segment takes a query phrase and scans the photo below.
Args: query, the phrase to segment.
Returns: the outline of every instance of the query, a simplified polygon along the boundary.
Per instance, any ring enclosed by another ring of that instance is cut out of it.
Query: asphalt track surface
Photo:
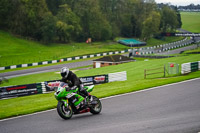
[[[85,66],[92,65],[92,60],[87,60],[89,61],[83,61],[71,63],[62,64],[60,65],[56,65],[44,67],[42,67],[30,69],[21,70],[9,72],[4,73],[0,73],[0,77],[9,78],[21,76],[32,74],[41,73],[54,71],[58,71],[63,67],[74,68]]]
[[[157,55],[165,55],[178,54],[187,50],[190,50],[195,49],[199,46],[197,44],[193,44],[195,45],[192,45],[180,48],[174,50],[170,50],[165,52],[157,53]]]
[[[93,115],[89,113],[79,115],[75,115],[69,120],[64,120],[59,117],[55,109],[53,110],[37,114],[11,119],[0,121],[0,132],[3,133],[81,133],[148,133],[198,133],[200,130],[200,96],[199,98],[200,90],[200,78],[192,80],[163,86],[149,89],[148,90],[131,93],[119,96],[102,99],[101,100],[103,107],[101,114],[97,115]]]

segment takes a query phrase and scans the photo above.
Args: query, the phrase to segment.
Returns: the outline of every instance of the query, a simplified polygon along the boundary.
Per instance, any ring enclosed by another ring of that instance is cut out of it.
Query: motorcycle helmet
[[[65,67],[64,66],[61,70],[61,75],[63,78],[67,78],[69,74],[69,68]]]

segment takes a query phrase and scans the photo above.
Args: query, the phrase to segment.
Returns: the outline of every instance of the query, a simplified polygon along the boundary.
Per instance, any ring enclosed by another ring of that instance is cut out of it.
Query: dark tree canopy
[[[31,38],[48,43],[55,42],[66,42],[75,41],[79,42],[87,40],[87,38],[91,38],[95,41],[100,41],[112,39],[118,36],[129,37],[137,37],[145,40],[151,37],[160,32],[165,31],[173,31],[178,27],[182,26],[180,13],[175,9],[173,9],[167,6],[163,6],[163,8],[158,8],[158,7],[154,0],[0,0],[0,29],[6,30],[18,35]]]

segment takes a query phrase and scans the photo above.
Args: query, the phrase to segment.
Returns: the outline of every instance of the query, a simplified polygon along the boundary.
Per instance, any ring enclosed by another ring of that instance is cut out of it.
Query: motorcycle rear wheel
[[[93,101],[96,101],[98,103],[94,105],[91,105],[90,108],[90,112],[93,114],[99,114],[100,113],[102,109],[102,105],[101,102],[97,97],[93,96]]]
[[[71,118],[73,114],[73,111],[69,103],[68,107],[65,107],[64,103],[60,101],[59,101],[57,105],[57,111],[60,117],[66,120]]]

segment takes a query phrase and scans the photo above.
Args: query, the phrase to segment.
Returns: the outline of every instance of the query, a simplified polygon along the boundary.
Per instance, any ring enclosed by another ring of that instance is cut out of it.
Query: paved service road
[[[66,66],[70,68],[73,68],[85,66],[92,65],[92,60],[87,60],[89,61],[83,61],[71,63],[67,63],[66,61],[66,64],[56,65],[44,67],[40,66],[42,67],[37,68],[22,70],[15,71],[3,73],[0,73],[0,77],[3,77],[8,78],[20,76],[32,74],[37,73],[47,72],[60,70],[62,67]]]
[[[199,98],[200,90],[200,78],[197,79],[171,85],[159,87],[145,91],[115,97],[101,100],[103,107],[102,113],[98,115],[93,115],[89,113],[74,116],[69,120],[64,120],[60,118],[55,110],[50,111],[29,116],[22,117],[3,121],[0,121],[0,132],[3,133],[81,133],[148,133],[198,133],[200,130],[200,96]]]

